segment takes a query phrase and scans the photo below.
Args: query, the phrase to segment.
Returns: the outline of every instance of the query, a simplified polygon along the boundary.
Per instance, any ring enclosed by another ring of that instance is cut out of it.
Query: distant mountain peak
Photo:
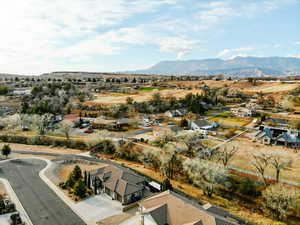
[[[201,75],[214,75],[222,73],[226,75],[241,76],[283,75],[287,72],[300,72],[300,59],[293,57],[277,57],[279,56],[271,57],[238,56],[232,59],[225,60],[217,58],[211,58],[199,60],[194,59],[190,60],[162,61],[154,65],[147,69],[135,71],[135,73],[154,74],[176,75],[180,74]]]

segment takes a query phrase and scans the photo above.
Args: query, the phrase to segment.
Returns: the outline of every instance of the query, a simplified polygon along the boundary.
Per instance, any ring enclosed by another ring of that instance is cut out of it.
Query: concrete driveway
[[[97,222],[109,217],[120,214],[122,214],[122,208],[123,208],[120,202],[112,200],[105,194],[100,194],[102,195],[98,195],[89,198],[76,204],[73,206],[76,210],[86,221],[90,221]]]
[[[5,162],[0,165],[0,176],[8,180],[34,225],[84,225],[85,223],[62,201],[40,178],[38,173],[46,166],[46,162],[38,159],[19,159]]]

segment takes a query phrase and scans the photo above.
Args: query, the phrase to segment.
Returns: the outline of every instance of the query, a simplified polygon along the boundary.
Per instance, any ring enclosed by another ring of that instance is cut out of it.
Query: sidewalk
[[[27,225],[33,225],[28,215],[23,207],[21,202],[19,200],[13,189],[7,180],[3,178],[0,178],[0,181],[3,182],[4,185],[8,195],[13,203],[15,204],[16,208],[20,215],[22,219],[26,224]],[[2,220],[0,219],[1,224],[2,224]],[[4,218],[6,217],[2,216],[0,217],[4,217]],[[9,224],[8,222],[7,224]]]

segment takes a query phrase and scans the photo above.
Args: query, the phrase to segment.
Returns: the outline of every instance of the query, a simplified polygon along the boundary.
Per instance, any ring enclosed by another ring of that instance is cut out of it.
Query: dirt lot
[[[258,142],[254,142],[247,136],[243,135],[232,142],[230,144],[238,147],[238,151],[231,162],[230,165],[234,167],[248,170],[256,172],[252,166],[251,163],[252,154],[254,154],[262,151],[263,152],[278,151],[280,150],[285,151],[289,158],[293,159],[292,167],[282,171],[281,176],[282,179],[296,182],[300,183],[300,153],[295,153],[292,149],[281,146],[270,146],[264,145]],[[275,177],[275,170],[270,166],[265,173],[270,176]]]
[[[166,90],[154,91],[140,91],[136,94],[123,94],[117,93],[97,94],[94,96],[97,98],[92,101],[88,102],[89,103],[95,103],[111,105],[114,104],[119,104],[126,103],[126,98],[131,97],[137,102],[149,101],[152,97],[154,93],[159,93],[163,97],[173,96],[174,97],[181,98],[190,93],[191,93],[195,94],[203,92],[200,90],[191,90],[171,89],[164,89]]]

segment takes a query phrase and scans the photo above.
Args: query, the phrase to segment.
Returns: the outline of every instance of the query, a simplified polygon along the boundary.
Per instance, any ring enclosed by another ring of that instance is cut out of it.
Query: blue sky
[[[8,73],[37,74],[48,72],[65,70],[72,71],[120,71],[140,69],[146,68],[162,60],[182,60],[212,58],[228,59],[237,56],[285,56],[300,57],[300,0],[169,0],[41,0],[3,0],[0,10],[0,72]]]

